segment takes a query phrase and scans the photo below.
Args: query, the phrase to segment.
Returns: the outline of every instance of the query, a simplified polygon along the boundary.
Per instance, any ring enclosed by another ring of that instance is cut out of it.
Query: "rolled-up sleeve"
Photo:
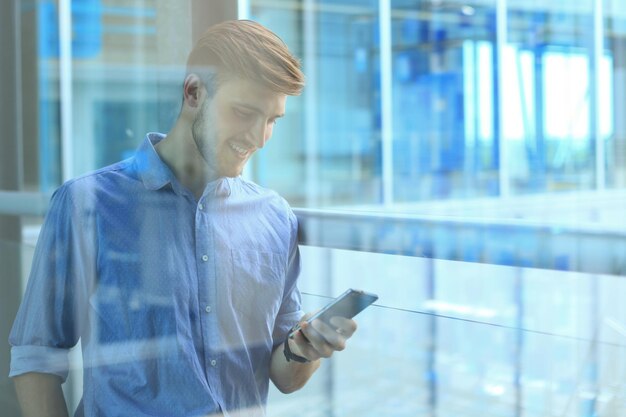
[[[69,368],[68,349],[58,348],[54,348],[43,346],[31,346],[25,345],[23,346],[13,346],[11,350],[11,365],[9,377],[12,377],[31,372],[37,372],[58,375],[64,382],[67,377]]]
[[[87,314],[84,307],[89,284],[89,277],[93,276],[93,240],[86,219],[90,216],[84,204],[77,205],[73,197],[76,193],[66,184],[56,191],[52,198],[50,207],[40,233],[25,294],[14,322],[9,338],[12,347],[11,352],[10,377],[30,372],[37,372],[58,375],[65,381],[69,369],[68,352],[79,340],[83,326],[83,317]]]
[[[276,346],[284,341],[293,325],[297,323],[304,314],[301,308],[301,295],[297,285],[297,280],[300,273],[301,265],[300,254],[298,246],[298,226],[297,217],[290,210],[290,224],[291,228],[290,239],[290,248],[286,270],[285,289],[283,295],[282,303],[274,325],[273,334],[273,344]]]

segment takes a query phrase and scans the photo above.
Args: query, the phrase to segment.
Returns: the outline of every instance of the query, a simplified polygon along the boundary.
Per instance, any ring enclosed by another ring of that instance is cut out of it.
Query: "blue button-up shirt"
[[[83,399],[76,414],[92,416],[194,416],[216,413],[263,416],[268,391],[270,358],[274,347],[283,342],[290,327],[302,316],[296,280],[299,272],[296,218],[286,202],[275,193],[240,178],[222,178],[208,184],[199,200],[178,182],[152,146],[164,136],[150,133],[133,158],[70,181],[56,191],[41,231],[26,293],[9,338],[12,346],[11,376],[34,371],[68,377],[68,350],[81,340],[84,372]]]

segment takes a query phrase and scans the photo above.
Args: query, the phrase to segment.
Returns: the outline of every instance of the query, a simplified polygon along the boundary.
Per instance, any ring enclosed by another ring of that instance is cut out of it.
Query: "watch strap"
[[[289,344],[289,339],[286,339],[284,343],[284,347],[283,352],[287,362],[293,361],[301,363],[306,363],[310,362],[309,360],[301,356],[294,354],[291,350]]]

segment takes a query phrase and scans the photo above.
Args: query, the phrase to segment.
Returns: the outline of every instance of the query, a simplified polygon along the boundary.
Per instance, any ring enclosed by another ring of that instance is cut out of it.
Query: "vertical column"
[[[513,349],[514,381],[515,398],[514,411],[514,417],[522,417],[524,413],[523,400],[523,388],[522,384],[523,370],[524,333],[524,317],[525,313],[524,304],[524,288],[523,281],[524,277],[521,259],[517,259],[515,270],[515,278],[513,290],[513,298],[516,308],[515,329],[515,345]]]
[[[537,186],[541,188],[536,191],[542,192],[546,190],[547,184],[547,175],[546,140],[544,132],[545,127],[544,106],[545,101],[544,84],[544,53],[545,47],[541,41],[533,47],[534,59],[534,99],[535,135],[535,152],[533,156],[533,160],[529,161],[535,176]]]
[[[315,207],[320,203],[319,182],[318,128],[319,124],[318,115],[318,78],[317,69],[319,60],[318,56],[317,41],[317,21],[316,0],[305,0],[303,11],[303,26],[304,32],[303,36],[304,56],[304,68],[307,78],[307,89],[304,97],[305,101],[305,117],[304,121],[305,127],[306,167],[306,197],[307,207]]]
[[[182,103],[182,88],[185,72],[187,56],[192,47],[192,29],[190,24],[192,15],[190,2],[173,2],[169,0],[157,0],[156,5],[156,33],[157,41],[156,45],[158,69],[156,82],[158,98],[157,102],[159,118],[163,120],[173,120],[180,110]],[[173,86],[178,87],[180,100],[173,106],[169,103]],[[171,126],[158,127],[163,131],[167,131]]]
[[[427,327],[428,340],[426,344],[426,358],[427,380],[428,391],[427,398],[427,404],[428,410],[426,415],[430,417],[435,417],[439,414],[438,405],[438,399],[439,395],[438,388],[437,356],[438,352],[438,318],[434,315],[429,315]],[[429,245],[423,250],[424,255],[427,259],[426,283],[426,300],[436,300],[437,293],[436,278],[436,269],[434,257],[434,248]]]
[[[381,94],[381,123],[382,167],[382,201],[385,206],[393,203],[393,124],[392,91],[393,84],[392,73],[392,42],[391,19],[391,0],[379,0],[379,26],[380,60]]]
[[[237,14],[239,19],[250,19],[251,11],[251,9],[250,0],[237,0]]]
[[[192,39],[194,43],[204,32],[209,26],[223,21],[237,19],[238,17],[238,1],[226,0],[192,0],[191,5],[191,19]]]
[[[614,76],[613,91],[612,91],[614,103],[613,121],[614,125],[614,142],[612,152],[609,153],[612,157],[611,165],[613,169],[612,175],[613,179],[613,187],[620,188],[626,187],[626,82],[626,36],[622,35],[613,38],[611,42],[611,53],[613,57],[613,68]]]
[[[3,99],[0,115],[0,125],[4,128],[0,140],[0,189],[16,191],[20,189],[22,181],[22,157],[21,144],[22,140],[20,87],[21,83],[21,23],[21,2],[17,0],[9,0],[3,6],[3,10],[0,14],[0,63],[0,95]],[[0,216],[0,265],[2,265],[2,291],[0,291],[0,407],[3,416],[19,416],[19,409],[12,382],[8,377],[10,358],[10,347],[7,342],[8,335],[19,304],[21,292],[21,262],[20,249],[21,231],[20,218],[12,216]]]
[[[590,127],[591,133],[595,146],[595,189],[600,190],[605,189],[605,168],[606,164],[605,145],[604,139],[602,136],[600,122],[600,90],[601,80],[600,67],[604,49],[603,43],[604,35],[603,10],[603,0],[594,0],[593,9],[593,45],[591,50],[592,56],[590,60],[590,73],[591,77],[590,84]]]
[[[600,277],[595,275],[590,275],[590,299],[591,301],[589,306],[590,326],[589,330],[591,338],[589,345],[588,361],[585,361],[582,365],[584,368],[584,381],[581,381],[584,390],[594,394],[591,396],[584,396],[581,400],[582,415],[595,416],[601,415],[598,411],[598,397],[600,393],[599,374],[600,370],[599,363],[600,354],[599,350],[598,341],[601,327],[600,314]]]
[[[61,162],[62,183],[74,177],[75,168],[73,135],[74,127],[73,65],[72,32],[72,0],[59,0],[58,4],[59,50],[59,92],[60,116]],[[74,370],[69,373],[68,381],[62,386],[66,402],[70,410],[74,409],[78,404],[82,395],[82,385],[76,380],[82,377],[81,373]]]
[[[506,0],[497,0],[496,5],[496,36],[494,52],[495,52],[494,78],[494,119],[495,127],[494,131],[495,137],[495,143],[498,149],[497,153],[498,161],[497,166],[499,174],[499,197],[506,197],[510,195],[510,178],[508,170],[508,151],[504,135],[504,128],[503,124],[504,116],[502,109],[504,86],[503,67],[504,47],[507,41],[507,4]]]
[[[191,5],[186,2],[174,3],[168,0],[157,0],[156,5],[157,57],[158,63],[161,67],[166,68],[177,67],[182,66],[184,72],[187,56],[191,49],[192,45],[192,28],[189,24],[192,18],[192,14]],[[182,86],[183,79],[181,77],[180,84]]]
[[[61,142],[62,182],[67,181],[73,177],[74,162],[72,141],[73,121],[73,93],[72,48],[72,25],[71,0],[59,0],[58,8],[59,40],[59,64],[60,94]]]
[[[40,88],[38,53],[40,45],[38,41],[41,28],[37,23],[37,8],[30,8],[22,7],[22,11],[18,13],[18,22],[21,26],[17,33],[21,36],[17,45],[16,43],[18,57],[20,57],[18,79],[15,80],[21,83],[19,94],[15,103],[21,106],[18,110],[22,113],[11,121],[18,123],[22,130],[16,137],[22,139],[20,144],[23,157],[23,166],[28,168],[22,171],[23,181],[19,185],[27,189],[47,191],[40,182],[41,170],[41,164],[44,158],[40,153],[41,140],[40,129],[41,114],[39,106],[41,86]],[[2,122],[1,126],[10,126],[10,124]],[[25,114],[29,117],[25,119],[20,115]],[[2,78],[0,82],[4,84],[6,79]],[[13,62],[4,60],[0,61],[6,63]]]

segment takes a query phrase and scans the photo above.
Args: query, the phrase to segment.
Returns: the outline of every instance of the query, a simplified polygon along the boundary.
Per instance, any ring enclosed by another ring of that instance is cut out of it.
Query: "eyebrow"
[[[263,115],[265,114],[262,110],[262,109],[253,105],[242,103],[236,102],[235,105],[239,107],[242,107],[255,112],[259,114]],[[276,115],[274,115],[273,118],[276,119],[284,117],[284,113]]]

